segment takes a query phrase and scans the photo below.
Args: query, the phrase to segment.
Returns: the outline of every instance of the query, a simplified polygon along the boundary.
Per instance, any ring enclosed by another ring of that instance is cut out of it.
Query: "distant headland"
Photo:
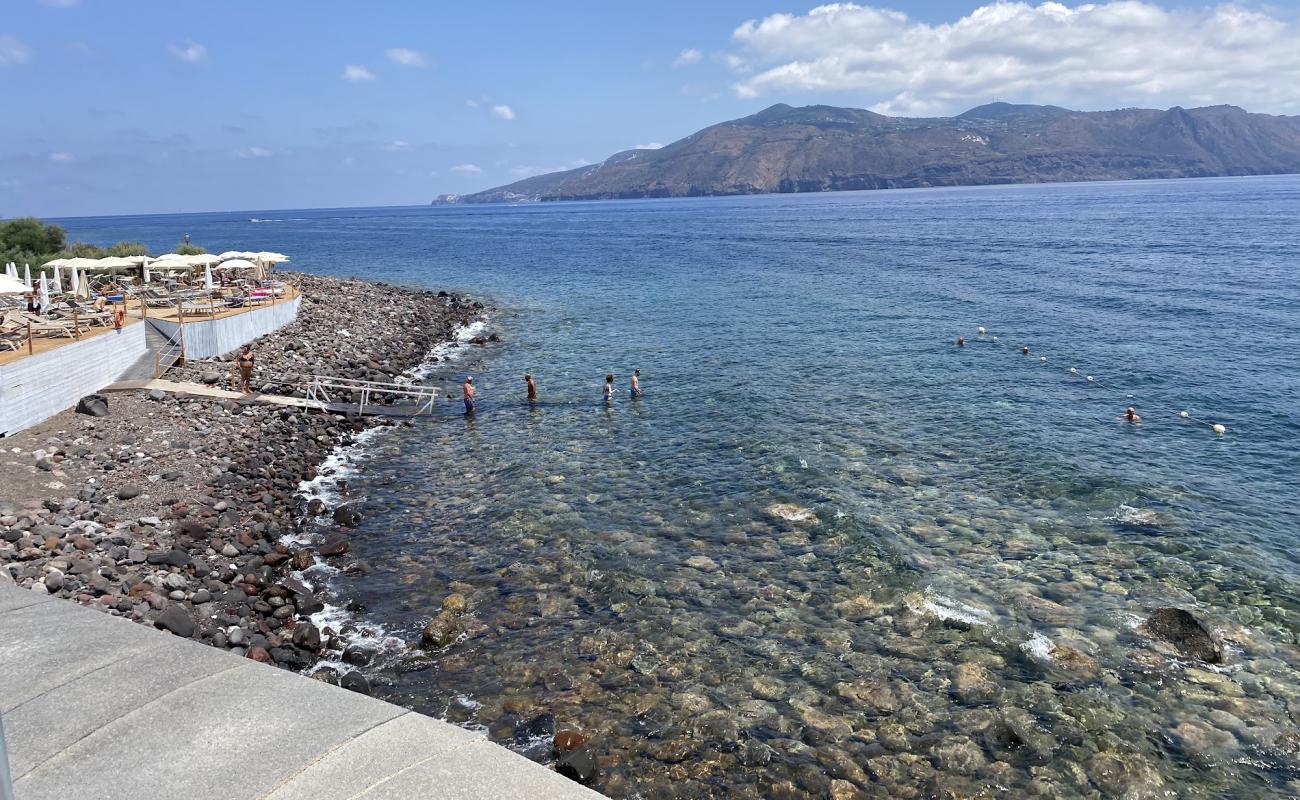
[[[1081,112],[1054,106],[991,103],[952,117],[920,118],[890,117],[862,109],[778,104],[753,115],[708,127],[662,148],[625,150],[598,164],[537,176],[470,195],[439,195],[434,204],[680,197],[1023,183],[1300,173],[1300,116],[1255,115],[1235,106]]]

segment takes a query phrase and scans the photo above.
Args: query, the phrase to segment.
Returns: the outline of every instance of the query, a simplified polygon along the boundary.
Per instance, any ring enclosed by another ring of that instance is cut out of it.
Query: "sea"
[[[308,492],[362,511],[351,548],[363,567],[308,576],[332,590],[331,623],[367,649],[365,671],[378,696],[470,728],[546,764],[552,725],[588,734],[601,769],[594,786],[612,797],[1286,797],[1300,794],[1300,176],[1280,176],[627,201],[242,212],[63,219],[69,238],[102,244],[136,239],[163,253],[185,237],[209,250],[275,250],[291,256],[290,269],[466,292],[488,305],[482,330],[501,342],[445,346],[421,377],[450,391],[472,374],[481,400],[471,419],[452,398],[413,425],[381,429],[336,455]],[[1155,636],[1143,623],[1159,607],[1189,610],[1224,648],[1222,663],[1203,663]],[[470,604],[460,639],[441,649],[420,647],[421,628],[454,592]],[[541,399],[525,402],[524,372],[534,375]],[[606,374],[616,381],[613,402],[601,400]],[[632,371],[639,370],[643,396],[629,396]]]

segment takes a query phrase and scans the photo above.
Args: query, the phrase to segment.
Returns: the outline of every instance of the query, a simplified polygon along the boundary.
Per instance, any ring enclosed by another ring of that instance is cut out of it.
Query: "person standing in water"
[[[639,384],[640,369],[635,369],[631,377],[630,386],[630,394],[632,398],[638,398],[642,396],[642,391]]]
[[[607,374],[603,390],[603,395],[605,403],[612,403],[614,388],[614,374]]]
[[[473,415],[476,409],[475,396],[475,389],[472,376],[467,376],[466,380],[462,387],[465,412],[466,415]]]
[[[1135,411],[1134,407],[1130,406],[1126,410],[1125,414],[1119,419],[1124,419],[1129,422],[1136,424],[1141,424],[1142,419]]]
[[[537,389],[533,378],[530,373],[526,373],[524,377],[527,388],[527,398],[528,402],[532,403],[537,401]]]

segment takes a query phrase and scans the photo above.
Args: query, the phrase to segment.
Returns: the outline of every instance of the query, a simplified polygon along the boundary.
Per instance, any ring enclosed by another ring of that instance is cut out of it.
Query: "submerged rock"
[[[815,513],[810,509],[787,503],[774,504],[767,507],[766,512],[770,515],[787,522],[798,524],[817,524],[819,520]]]
[[[560,774],[581,784],[589,784],[596,776],[598,771],[596,758],[587,745],[583,745],[566,754],[557,761],[555,769]]]
[[[445,647],[455,641],[464,631],[464,627],[461,622],[452,615],[444,611],[427,623],[422,630],[422,638],[425,643],[437,648]]]
[[[951,693],[961,702],[968,705],[977,705],[992,702],[998,694],[998,688],[991,673],[983,666],[972,663],[964,663],[957,666],[951,677]]]
[[[1154,611],[1142,626],[1149,635],[1173,645],[1181,654],[1210,663],[1220,663],[1223,659],[1222,646],[1200,621],[1189,612],[1176,608],[1161,608]]]

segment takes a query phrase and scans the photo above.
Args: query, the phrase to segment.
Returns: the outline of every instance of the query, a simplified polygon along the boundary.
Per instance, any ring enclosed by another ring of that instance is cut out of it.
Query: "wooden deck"
[[[291,301],[300,295],[296,288],[286,285],[283,294],[268,300],[235,308],[226,307],[223,300],[201,301],[194,301],[192,310],[187,310],[182,318],[175,307],[149,307],[145,312],[149,318],[171,322],[181,321],[185,323],[207,321],[232,317],[255,310]],[[139,314],[139,304],[132,300],[131,308],[135,314]]]
[[[7,349],[0,350],[0,366],[16,362],[30,356],[39,355],[89,338],[107,335],[116,335],[116,329],[111,326],[96,326],[87,330],[82,330],[80,338],[59,337],[44,335],[31,337],[30,349],[26,344],[16,351]],[[139,318],[128,315],[123,327],[142,323]]]
[[[89,337],[115,333],[112,326],[104,327],[96,326],[88,330],[82,331],[80,339],[42,335],[32,337],[30,348],[25,345],[16,351],[5,349],[0,351],[0,366],[18,361],[32,355],[39,355]],[[226,308],[221,301],[213,301],[208,310],[201,313],[186,313],[181,321],[186,324],[233,317],[256,310],[291,301],[301,295],[296,288],[286,285],[284,295],[268,301],[236,308]],[[127,312],[124,326],[140,323],[143,317],[176,323],[179,319],[176,308],[146,308],[141,302],[129,298],[126,303]]]

